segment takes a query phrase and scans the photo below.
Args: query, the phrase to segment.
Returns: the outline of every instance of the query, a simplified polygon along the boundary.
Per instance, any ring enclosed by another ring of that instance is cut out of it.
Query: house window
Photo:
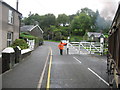
[[[7,45],[8,47],[12,44],[13,40],[13,32],[8,32],[7,35]]]
[[[13,24],[13,11],[11,10],[9,10],[8,19],[8,23]]]

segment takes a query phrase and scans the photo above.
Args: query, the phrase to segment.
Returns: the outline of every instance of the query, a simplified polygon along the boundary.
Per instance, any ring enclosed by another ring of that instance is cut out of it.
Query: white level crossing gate
[[[99,53],[101,56],[103,52],[103,44],[102,44],[99,42],[71,42],[69,43],[68,44],[68,49],[69,47],[68,51],[69,49],[69,54],[92,54]]]

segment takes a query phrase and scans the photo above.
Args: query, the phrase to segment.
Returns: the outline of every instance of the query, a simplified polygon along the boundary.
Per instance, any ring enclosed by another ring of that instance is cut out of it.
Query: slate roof
[[[20,29],[21,32],[26,32],[31,31],[35,28],[38,27],[41,31],[43,34],[43,30],[37,25],[36,26],[32,25],[24,25],[26,26],[22,26]]]
[[[35,25],[24,25],[26,26],[22,26],[20,29],[21,32],[26,32],[31,30],[34,26]]]
[[[99,38],[101,35],[105,36],[101,33],[93,32],[88,32],[87,34],[89,38],[91,35],[95,35],[94,36]]]

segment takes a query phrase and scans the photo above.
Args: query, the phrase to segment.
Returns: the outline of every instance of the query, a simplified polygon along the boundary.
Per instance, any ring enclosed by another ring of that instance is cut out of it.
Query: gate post
[[[67,41],[67,56],[69,53],[69,41]]]
[[[100,53],[101,51],[100,55],[103,55],[103,52],[104,48],[103,50],[104,46],[104,38],[102,36],[100,39]]]
[[[67,56],[69,53],[69,41],[70,37],[68,37],[67,44]]]
[[[5,48],[2,52],[2,73],[3,73],[8,70],[12,68],[13,68],[13,67],[15,63],[15,52],[13,48],[12,47],[9,47]]]
[[[79,55],[80,53],[80,45],[81,43],[79,41]]]
[[[90,43],[90,55],[91,53],[91,41]]]

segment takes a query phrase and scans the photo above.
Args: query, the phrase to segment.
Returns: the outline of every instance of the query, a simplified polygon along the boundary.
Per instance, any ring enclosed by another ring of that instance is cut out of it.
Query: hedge
[[[43,44],[43,38],[41,38],[33,36],[26,32],[22,32],[20,35],[20,38],[24,39],[35,40],[35,43],[39,43],[42,42]]]
[[[27,49],[29,47],[26,41],[22,39],[16,39],[11,46],[11,47],[16,48],[14,47],[18,46],[22,49]]]

